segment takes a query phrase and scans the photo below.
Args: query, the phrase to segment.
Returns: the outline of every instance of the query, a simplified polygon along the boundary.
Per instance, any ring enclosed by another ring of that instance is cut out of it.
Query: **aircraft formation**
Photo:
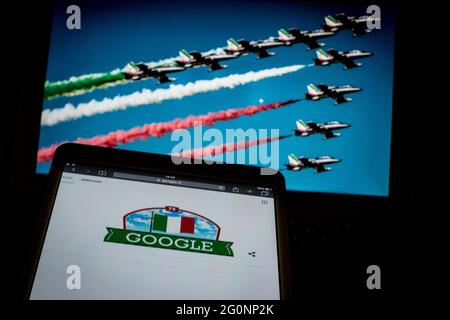
[[[323,50],[321,45],[316,52],[317,57],[313,59],[316,66],[327,66],[338,63],[342,64],[345,70],[362,66],[361,62],[355,62],[355,60],[373,56],[372,52],[360,50],[341,51],[334,49]],[[362,88],[350,85],[333,86],[335,85],[319,84],[308,84],[305,96],[306,100],[316,101],[327,98],[334,99],[334,105],[352,101],[352,99],[344,95],[360,92]],[[367,29],[367,24],[370,18],[366,16],[354,17],[341,13],[334,16],[329,16],[325,17],[325,22],[322,26],[324,33],[329,32],[337,32],[343,30],[350,30],[354,36],[360,36],[370,33],[372,30]],[[321,123],[312,122],[312,121],[305,122],[299,118],[296,122],[295,136],[306,137],[316,134],[323,134],[323,140],[338,137],[342,134],[333,131],[349,128],[352,125],[338,121],[332,121]],[[285,166],[288,171],[299,171],[308,168],[314,169],[316,174],[332,170],[326,165],[335,164],[343,160],[328,156],[321,156],[314,158],[308,158],[304,156],[298,156],[290,152],[288,156],[288,162]]]
[[[208,67],[209,71],[214,71],[228,68],[220,62],[228,60],[235,59],[248,54],[255,54],[257,59],[267,58],[275,55],[270,49],[281,47],[288,47],[299,44],[304,44],[308,50],[317,49],[314,65],[325,66],[335,63],[340,63],[344,65],[345,69],[349,69],[361,66],[361,62],[356,64],[353,60],[373,56],[371,52],[359,50],[353,50],[345,52],[332,49],[325,51],[321,49],[325,44],[317,40],[333,36],[341,30],[351,30],[354,36],[364,35],[372,31],[366,28],[369,17],[365,16],[355,17],[339,13],[335,17],[329,16],[325,17],[325,22],[321,29],[309,31],[296,28],[278,29],[278,36],[256,41],[251,41],[244,39],[236,40],[232,38],[227,40],[227,46],[205,53],[194,51],[180,50],[178,57],[169,62],[154,66],[141,62],[139,63],[129,62],[122,70],[126,79],[136,81],[148,78],[155,78],[159,84],[177,80],[168,76],[168,74],[184,71],[191,68]]]
[[[368,34],[373,31],[367,28],[369,19],[378,19],[373,17],[363,16],[356,17],[340,13],[333,16],[326,16],[321,29],[309,31],[296,28],[282,29],[278,30],[278,36],[256,41],[249,41],[245,39],[236,40],[232,38],[227,40],[227,46],[205,53],[194,51],[181,50],[178,57],[167,63],[156,66],[150,66],[150,64],[129,62],[122,71],[126,79],[136,81],[148,78],[155,78],[159,84],[175,81],[169,74],[184,71],[191,68],[207,67],[211,72],[227,68],[222,62],[227,60],[236,59],[245,55],[254,54],[258,60],[276,55],[270,49],[281,47],[288,47],[299,44],[305,45],[308,50],[316,49],[316,56],[313,60],[315,66],[327,66],[338,63],[343,65],[344,70],[360,67],[362,63],[354,61],[373,56],[372,52],[361,50],[342,51],[334,49],[323,50],[324,44],[318,40],[330,37],[343,30],[350,30],[354,37]],[[353,101],[345,95],[361,92],[362,88],[350,85],[340,85],[314,84],[310,83],[305,94],[305,100],[317,101],[328,98],[334,100],[334,105]],[[311,121],[305,122],[299,118],[296,122],[295,136],[306,137],[316,134],[323,134],[323,139],[338,138],[341,134],[333,131],[349,128],[350,124],[334,121],[316,123]],[[285,166],[287,170],[298,171],[308,168],[313,168],[317,174],[331,170],[327,165],[341,162],[343,160],[328,156],[322,156],[315,158],[309,158],[289,153],[288,162]]]

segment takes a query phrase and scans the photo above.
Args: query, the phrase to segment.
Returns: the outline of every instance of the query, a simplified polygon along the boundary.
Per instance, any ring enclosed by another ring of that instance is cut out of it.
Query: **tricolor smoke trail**
[[[78,77],[72,77],[67,80],[52,82],[48,82],[45,84],[44,97],[47,100],[59,96],[67,96],[76,95],[88,92],[98,88],[103,88],[120,83],[126,82],[125,77],[121,70],[116,70],[106,73],[99,73],[86,75]]]
[[[187,158],[197,158],[199,159],[211,157],[225,153],[233,151],[237,151],[243,149],[247,149],[253,146],[264,144],[280,140],[292,136],[290,135],[286,135],[284,136],[268,137],[255,140],[247,140],[240,142],[235,142],[224,144],[217,146],[213,146],[184,151],[180,153],[176,153],[171,155]]]
[[[242,74],[235,74],[224,77],[207,80],[200,80],[181,85],[172,85],[166,89],[157,89],[153,91],[148,89],[144,89],[125,96],[117,96],[114,98],[106,98],[100,101],[92,100],[86,103],[82,103],[75,106],[69,103],[62,108],[53,109],[51,110],[47,109],[42,112],[41,121],[41,126],[51,126],[63,122],[96,115],[97,114],[121,110],[125,110],[131,107],[137,107],[150,104],[160,103],[166,100],[182,99],[182,98],[208,92],[215,91],[225,88],[233,89],[237,86],[243,85],[269,78],[280,76],[297,71],[305,67],[304,65],[293,65],[284,67],[267,69],[259,71],[252,71]]]
[[[220,121],[227,121],[235,119],[242,116],[251,116],[261,112],[275,109],[295,103],[299,99],[293,99],[285,101],[246,107],[237,109],[229,109],[216,112],[212,112],[205,115],[191,116],[182,119],[178,118],[167,122],[152,123],[142,126],[133,128],[127,131],[121,130],[114,131],[107,134],[89,138],[79,138],[74,141],[75,143],[98,146],[113,148],[120,144],[125,144],[139,140],[145,140],[151,137],[159,137],[179,129],[186,129],[201,125],[203,126],[207,125],[211,126]],[[38,162],[52,161],[56,148],[63,143],[58,144],[54,144],[49,147],[42,148],[38,151],[37,158]]]
[[[112,71],[103,73],[96,73],[79,76],[78,77],[74,76],[66,80],[51,82],[45,82],[44,99],[47,100],[60,96],[69,96],[80,95],[95,90],[109,87],[130,82],[130,80],[126,80],[124,74],[120,68]],[[163,59],[156,61],[144,63],[150,68],[174,65],[178,57],[173,57],[169,58]],[[223,53],[223,48],[217,48],[201,53],[205,55],[216,53]]]

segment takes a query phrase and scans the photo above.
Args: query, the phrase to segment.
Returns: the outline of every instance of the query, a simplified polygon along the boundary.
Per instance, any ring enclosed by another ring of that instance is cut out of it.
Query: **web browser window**
[[[274,195],[272,189],[266,187],[226,183],[208,180],[197,180],[161,174],[152,174],[86,166],[68,163],[64,167],[33,284],[30,299],[280,299],[280,291]]]

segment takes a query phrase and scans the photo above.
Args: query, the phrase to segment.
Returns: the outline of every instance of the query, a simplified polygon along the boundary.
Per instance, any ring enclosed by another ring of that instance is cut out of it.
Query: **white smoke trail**
[[[295,72],[305,67],[304,65],[294,65],[284,67],[267,69],[259,71],[252,71],[242,74],[234,74],[224,77],[207,80],[200,80],[184,84],[172,85],[166,89],[157,89],[153,91],[148,89],[144,89],[125,96],[117,96],[113,98],[106,98],[100,101],[95,100],[85,103],[81,103],[76,106],[69,103],[62,108],[54,109],[51,110],[47,109],[42,112],[41,125],[46,126],[51,126],[63,122],[113,111],[124,110],[130,107],[136,107],[151,104],[161,103],[166,100],[171,100],[180,99],[197,94],[220,90],[223,88],[233,89],[237,86],[259,81],[264,79],[283,75],[289,73]]]
[[[177,57],[171,57],[173,58],[169,58],[158,60],[159,61],[146,62],[145,64],[150,68],[158,67],[161,66],[170,65],[174,63],[177,59]]]

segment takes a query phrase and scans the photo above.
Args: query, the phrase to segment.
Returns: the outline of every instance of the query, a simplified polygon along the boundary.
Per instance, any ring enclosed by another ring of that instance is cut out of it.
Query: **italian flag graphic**
[[[167,207],[147,208],[130,212],[126,214],[122,217],[122,228],[106,227],[107,233],[104,238],[105,242],[155,248],[216,255],[234,257],[232,246],[233,242],[219,240],[220,228],[215,222],[199,214],[185,210],[181,210],[177,207],[173,206],[165,206]]]
[[[181,233],[188,234],[195,234],[195,229],[194,227],[195,223],[195,217],[188,217],[184,216],[178,217],[167,216],[155,213],[154,212],[153,219],[153,226],[152,230],[167,233],[177,234]]]

